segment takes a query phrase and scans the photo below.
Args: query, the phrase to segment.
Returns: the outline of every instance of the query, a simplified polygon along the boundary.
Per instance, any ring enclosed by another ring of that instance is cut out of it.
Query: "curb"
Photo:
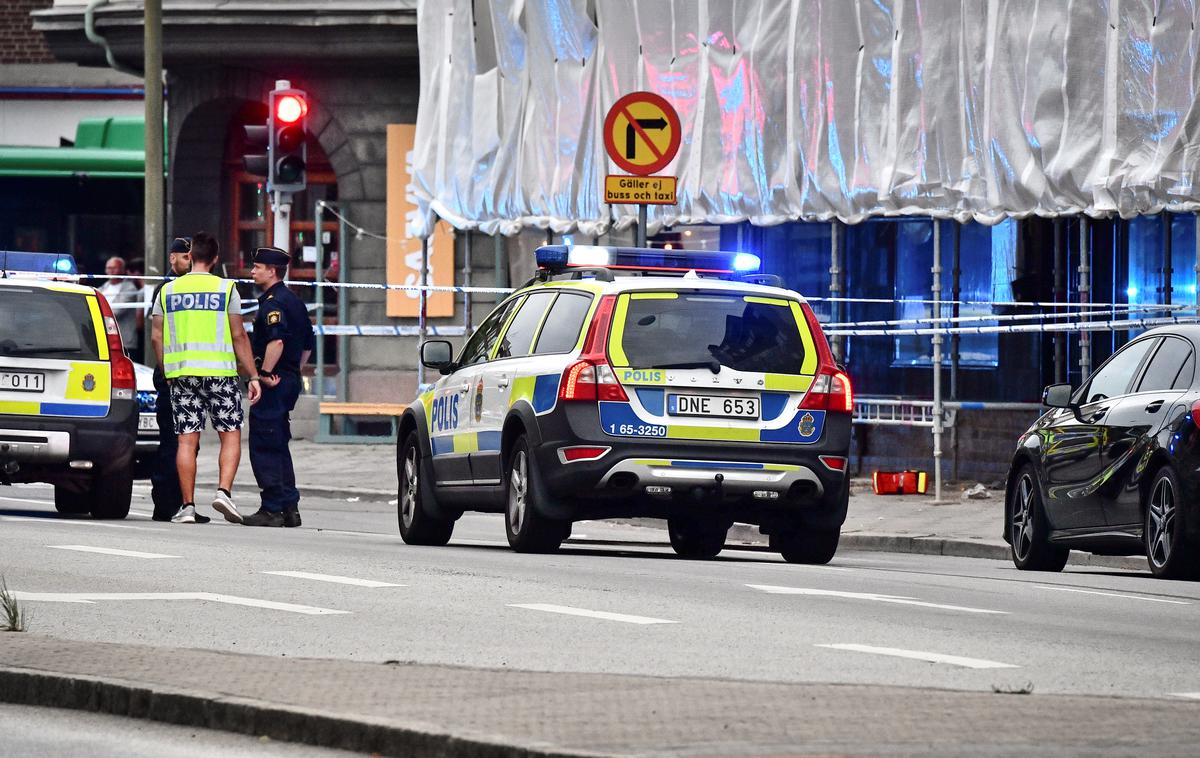
[[[215,693],[128,682],[121,680],[0,667],[0,703],[71,709],[268,738],[278,741],[384,755],[417,755],[437,758],[577,758],[596,754],[507,745],[481,738],[468,738],[402,726],[382,720],[279,705],[249,698],[229,697]]]

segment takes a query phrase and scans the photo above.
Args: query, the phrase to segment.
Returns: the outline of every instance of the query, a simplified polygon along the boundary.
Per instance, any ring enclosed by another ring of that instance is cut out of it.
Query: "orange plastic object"
[[[882,495],[925,494],[927,489],[927,472],[921,471],[912,471],[890,472],[877,471],[872,473],[873,489],[875,494]]]

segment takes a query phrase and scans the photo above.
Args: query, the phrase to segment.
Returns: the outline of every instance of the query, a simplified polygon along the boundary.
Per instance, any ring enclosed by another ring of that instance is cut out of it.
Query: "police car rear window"
[[[85,360],[97,360],[99,356],[95,327],[86,296],[40,289],[6,288],[0,300],[0,356],[9,357]]]
[[[653,368],[703,368],[715,362],[737,371],[788,374],[799,374],[805,358],[805,343],[789,302],[721,295],[670,293],[636,293],[629,296],[620,345],[630,366]]]

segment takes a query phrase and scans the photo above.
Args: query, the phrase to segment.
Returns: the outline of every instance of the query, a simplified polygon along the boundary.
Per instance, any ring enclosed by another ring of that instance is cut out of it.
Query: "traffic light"
[[[295,193],[306,189],[307,125],[308,106],[306,92],[286,86],[277,88],[270,93],[268,126],[269,146],[269,161],[268,188],[273,191]]]
[[[265,124],[251,124],[243,126],[245,135],[242,160],[245,171],[250,174],[265,177],[269,176],[270,164],[268,153],[269,147],[269,126]]]

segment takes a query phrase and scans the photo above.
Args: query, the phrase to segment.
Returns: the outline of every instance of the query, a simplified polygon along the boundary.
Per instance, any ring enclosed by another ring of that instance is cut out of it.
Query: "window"
[[[76,294],[57,293],[39,289],[30,290],[6,287],[3,291],[3,309],[0,313],[0,356],[81,360],[96,360],[98,356],[96,330],[86,297]]]
[[[522,357],[530,354],[535,333],[547,309],[556,295],[552,292],[538,292],[528,296],[513,318],[498,347],[495,358]]]
[[[568,352],[574,349],[591,305],[591,297],[567,293],[561,293],[553,305],[538,338],[535,354],[548,354]]]
[[[1145,357],[1158,341],[1156,337],[1133,342],[1121,349],[1094,374],[1086,386],[1086,396],[1082,404],[1092,403],[1126,394],[1131,383]]]
[[[992,316],[993,306],[976,304],[1012,301],[1011,272],[1015,266],[1018,228],[1017,221],[1010,219],[991,227],[975,223],[962,224],[959,231],[959,301],[966,301],[958,309],[958,317]],[[932,297],[933,227],[928,220],[892,222],[897,228],[894,249],[896,264],[895,319],[927,318],[932,316],[932,304],[925,302]],[[959,341],[959,366],[995,367],[998,362],[998,334],[961,334]],[[931,341],[928,336],[903,336],[895,338],[894,366],[928,365],[932,362]],[[953,301],[952,279],[954,222],[941,222],[942,299]],[[942,315],[944,319],[953,315],[953,304],[942,304]],[[942,351],[948,360],[950,347],[948,335]],[[903,324],[901,328],[921,327],[925,324]],[[965,321],[963,325],[980,325],[987,322]]]
[[[1166,280],[1162,273],[1164,258],[1164,221],[1162,215],[1136,217],[1128,221],[1127,231],[1128,245],[1128,283],[1125,293],[1128,304],[1153,304],[1164,302],[1162,290]],[[1171,214],[1171,286],[1173,303],[1192,303],[1196,301],[1195,244],[1195,216]],[[1148,314],[1135,312],[1129,318],[1141,318]]]
[[[698,368],[721,365],[738,371],[789,374],[800,374],[805,355],[802,334],[788,302],[747,302],[747,298],[718,295],[674,295],[670,293],[640,293],[644,297],[629,300],[620,348],[625,352],[627,366],[653,368]]]
[[[1137,392],[1148,392],[1187,388],[1191,384],[1193,369],[1192,349],[1188,343],[1181,339],[1173,338],[1166,338],[1151,360],[1138,386]]]
[[[512,310],[519,304],[522,298],[515,298],[508,301],[492,312],[481,324],[465,345],[462,353],[458,362],[459,366],[467,366],[486,361],[493,345]]]

